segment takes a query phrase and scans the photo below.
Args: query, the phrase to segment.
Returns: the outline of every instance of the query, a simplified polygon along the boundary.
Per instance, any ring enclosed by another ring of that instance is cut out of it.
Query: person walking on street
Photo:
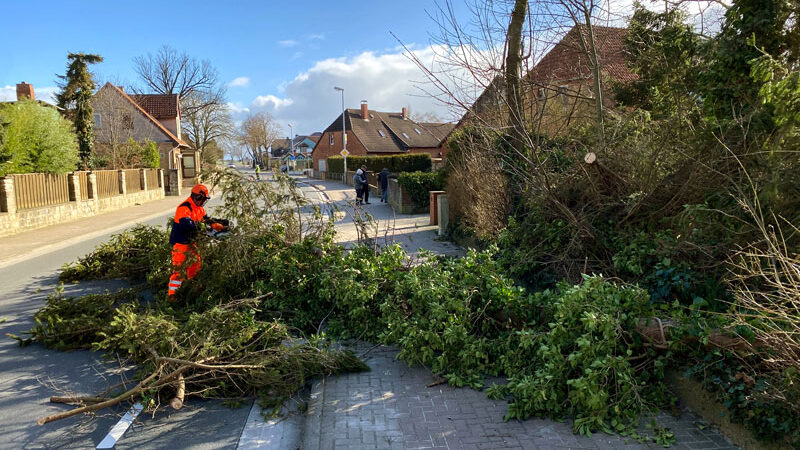
[[[370,192],[368,179],[367,174],[367,167],[363,164],[360,169],[362,181],[362,189],[364,204],[370,204],[369,199],[369,192]]]
[[[363,197],[363,185],[361,175],[362,169],[359,168],[356,172],[353,179],[355,191],[356,191],[356,205],[361,205]]]
[[[183,280],[183,267],[190,257],[190,264],[185,268],[186,279],[193,279],[202,267],[202,262],[195,242],[201,223],[207,223],[215,232],[221,232],[226,230],[228,226],[228,221],[223,219],[214,219],[207,216],[203,207],[210,198],[208,189],[200,183],[192,188],[190,196],[177,207],[170,235],[169,242],[172,247],[172,261],[173,271],[168,283],[168,300],[173,301],[177,290],[181,287]]]
[[[381,202],[388,203],[388,181],[390,173],[388,168],[384,167],[378,175],[378,180],[381,196]]]
[[[257,180],[261,181],[260,180],[260,165],[258,164],[256,164],[255,171]]]

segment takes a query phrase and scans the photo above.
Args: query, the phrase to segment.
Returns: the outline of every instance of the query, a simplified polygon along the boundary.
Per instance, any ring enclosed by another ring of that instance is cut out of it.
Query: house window
[[[122,125],[123,129],[128,130],[133,130],[133,120],[130,114],[124,114],[122,117]]]
[[[414,131],[419,135],[421,135],[422,134],[420,130],[416,128],[414,128]]]
[[[379,135],[383,138],[385,138],[385,134],[382,130],[378,130]]]
[[[539,88],[537,91],[537,98],[541,100],[544,100],[546,96],[546,92],[544,88]]]
[[[402,132],[402,135],[407,139],[409,139],[409,136],[404,132]]]
[[[333,146],[334,142],[334,137],[332,133],[330,134],[329,135],[329,145]]]
[[[103,126],[101,124],[101,115],[99,114],[93,114],[94,118],[95,126],[99,128],[99,127]]]

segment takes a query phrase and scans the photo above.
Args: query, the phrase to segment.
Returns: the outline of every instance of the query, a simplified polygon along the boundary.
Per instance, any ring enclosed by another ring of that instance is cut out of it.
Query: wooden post
[[[0,211],[12,214],[16,214],[17,209],[16,207],[15,190],[13,177],[6,177],[1,179],[0,188]]]
[[[80,202],[82,193],[80,187],[80,180],[78,175],[74,172],[68,174],[69,201],[76,202]]]
[[[444,191],[429,191],[429,211],[430,225],[438,225],[438,199],[440,195],[444,194]]]
[[[142,191],[146,191],[148,190],[146,173],[146,169],[139,169],[139,176],[141,189]]]
[[[118,179],[119,193],[123,195],[126,195],[127,191],[126,174],[124,170],[118,170]]]
[[[163,188],[164,186],[164,170],[162,169],[157,169],[158,171],[158,187]]]

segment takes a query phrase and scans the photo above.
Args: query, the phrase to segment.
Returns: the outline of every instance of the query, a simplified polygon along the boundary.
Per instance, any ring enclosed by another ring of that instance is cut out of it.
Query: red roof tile
[[[537,84],[549,85],[591,78],[591,67],[581,47],[580,33],[586,34],[586,26],[575,26],[544,56],[528,74],[529,80]],[[607,77],[620,82],[626,82],[636,80],[637,76],[628,70],[626,63],[626,53],[624,47],[624,40],[628,29],[611,27],[593,26],[594,39],[603,74]]]
[[[173,119],[179,117],[179,100],[177,94],[139,94],[129,96],[146,111],[152,116],[157,119]]]

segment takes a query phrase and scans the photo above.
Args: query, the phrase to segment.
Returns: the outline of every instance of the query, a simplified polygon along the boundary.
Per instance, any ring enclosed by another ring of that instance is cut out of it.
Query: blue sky
[[[344,85],[348,107],[357,107],[361,98],[370,101],[370,108],[397,111],[407,105],[420,112],[430,110],[442,114],[430,100],[421,101],[409,82],[415,77],[422,78],[407,61],[403,62],[393,32],[405,43],[421,49],[428,45],[428,33],[437,29],[427,13],[437,10],[434,2],[417,0],[360,2],[350,1],[133,1],[64,1],[3,2],[1,8],[4,18],[0,32],[3,54],[0,66],[0,95],[8,97],[16,83],[24,81],[34,84],[38,97],[45,97],[53,91],[56,73],[64,73],[68,51],[99,53],[106,61],[93,67],[99,78],[123,84],[137,83],[131,60],[136,56],[157,51],[164,43],[201,59],[208,59],[219,71],[225,84],[240,79],[228,87],[228,96],[235,116],[240,117],[250,111],[267,110],[283,122],[294,121],[295,132],[304,133],[321,130],[337,115],[341,99],[331,87],[336,83]],[[468,20],[468,9],[456,0],[457,13]]]

